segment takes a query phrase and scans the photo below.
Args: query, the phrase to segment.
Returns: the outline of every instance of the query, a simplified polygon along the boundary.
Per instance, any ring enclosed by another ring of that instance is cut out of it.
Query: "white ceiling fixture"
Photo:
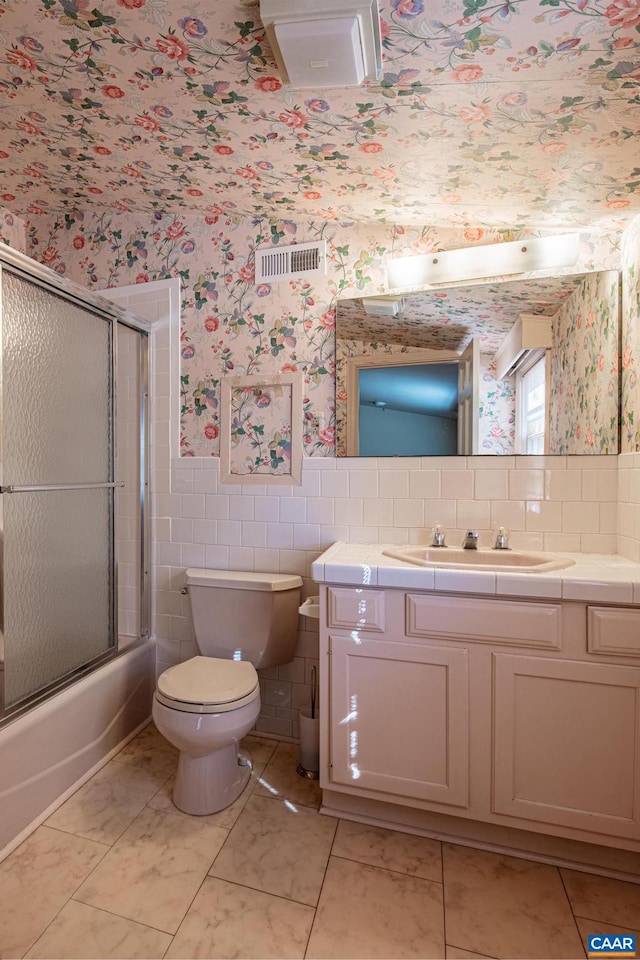
[[[312,88],[358,86],[366,80],[380,79],[382,68],[382,57],[380,23],[377,0],[279,0],[260,0],[260,15],[284,82],[298,88]]]
[[[550,349],[553,345],[552,321],[550,317],[523,313],[519,315],[511,330],[503,340],[495,355],[496,369],[496,379],[501,380],[514,374],[533,351],[541,353],[546,349]]]
[[[394,317],[399,314],[405,303],[402,298],[375,297],[373,298],[362,298],[362,305],[365,312],[369,315]]]
[[[388,288],[393,291],[479,279],[485,279],[531,271],[551,269],[572,266],[577,262],[579,253],[579,234],[563,234],[538,238],[530,238],[526,240],[469,247],[423,255],[390,259],[386,261]]]

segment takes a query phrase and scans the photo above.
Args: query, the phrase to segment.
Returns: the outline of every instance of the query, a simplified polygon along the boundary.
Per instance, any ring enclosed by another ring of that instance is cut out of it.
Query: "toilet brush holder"
[[[297,768],[297,773],[301,776],[308,779],[319,779],[319,738],[320,726],[317,712],[313,717],[309,711],[300,711],[299,720],[300,754],[300,762]]]

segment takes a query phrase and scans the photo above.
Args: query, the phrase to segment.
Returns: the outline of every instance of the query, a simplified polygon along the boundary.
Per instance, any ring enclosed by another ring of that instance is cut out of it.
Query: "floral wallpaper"
[[[479,406],[479,453],[486,455],[498,455],[513,454],[515,447],[515,395],[513,378],[500,381],[496,378],[495,361],[481,353],[480,359]]]
[[[292,388],[290,384],[275,386],[232,386],[230,392],[230,474],[241,476],[260,474],[283,476],[291,475],[292,400]]]
[[[219,380],[227,373],[301,372],[304,382],[305,450],[312,455],[332,455],[335,441],[335,311],[337,300],[385,292],[383,258],[581,229],[581,257],[575,270],[618,269],[621,235],[640,211],[637,110],[640,10],[637,0],[515,0],[491,6],[482,0],[379,0],[384,58],[381,80],[349,89],[297,90],[282,84],[259,19],[259,6],[232,0],[4,0],[0,5],[0,166],[0,239],[23,250],[23,220],[29,220],[29,249],[48,266],[94,289],[178,275],[182,282],[182,454],[214,457],[219,451]],[[328,277],[256,287],[253,277],[254,247],[322,238],[329,240]],[[623,445],[640,449],[636,379],[639,349],[637,296],[629,292],[623,361]],[[623,246],[629,291],[637,288],[638,226]],[[488,381],[483,409],[489,421],[502,401]],[[499,335],[499,316],[486,317],[481,334],[487,342]]]
[[[304,377],[305,447],[308,454],[328,455],[334,451],[334,351],[335,299],[338,293],[355,293],[358,288],[379,290],[382,280],[380,257],[392,249],[397,230],[345,228],[340,234],[340,244],[330,241],[330,275],[313,286],[308,281],[254,286],[252,254],[254,245],[279,239],[309,239],[320,234],[331,237],[332,230],[323,225],[301,229],[289,221],[253,224],[227,217],[213,208],[200,218],[173,219],[155,215],[147,226],[128,215],[85,217],[35,218],[30,232],[34,255],[58,271],[92,287],[116,286],[179,274],[183,284],[182,333],[183,455],[217,455],[219,444],[219,378],[226,373],[302,372]],[[424,243],[423,230],[402,231],[403,246],[420,250]],[[596,248],[586,242],[585,255],[591,259]],[[319,417],[320,428],[311,432],[312,418]],[[435,231],[431,231],[430,243],[437,243]],[[456,243],[449,230],[445,240]]]
[[[302,373],[303,382],[303,445],[307,456],[332,456],[335,448],[335,310],[339,298],[351,299],[364,292],[379,293],[384,290],[384,256],[465,245],[467,230],[322,223],[298,225],[291,221],[248,221],[231,217],[213,205],[197,217],[164,215],[92,214],[31,215],[29,230],[30,254],[59,273],[96,290],[178,275],[182,283],[181,374],[182,414],[181,453],[185,456],[217,456],[219,452],[219,378],[229,374]],[[254,283],[253,256],[255,246],[317,239],[320,235],[328,240],[328,276],[258,285]],[[620,254],[609,238],[585,232],[581,234],[581,260],[572,270],[617,266]],[[507,396],[498,396],[487,380],[484,408],[495,429],[499,429],[492,412],[499,401],[509,402]],[[501,239],[500,231],[481,231],[486,243]]]
[[[619,275],[616,271],[589,274],[583,284],[561,308],[553,320],[553,343],[550,367],[550,391],[552,396],[550,430],[550,450],[558,454],[618,453],[619,334]]]
[[[283,87],[259,18],[259,6],[230,0],[5,0],[0,6],[0,201],[23,217],[44,209],[82,211],[198,216],[205,205],[219,204],[225,214],[306,222],[379,222],[456,227],[555,230],[578,225],[620,232],[640,209],[637,133],[640,9],[637,0],[513,0],[491,4],[484,0],[379,0],[384,58],[381,78],[358,88],[311,90]]]
[[[26,226],[25,221],[15,215],[8,210],[0,207],[0,243],[3,243],[21,252],[26,252]]]
[[[621,378],[622,382],[621,415],[621,449],[623,453],[640,451],[640,388],[638,384],[638,376],[640,369],[640,216],[623,235],[622,252],[622,335]]]

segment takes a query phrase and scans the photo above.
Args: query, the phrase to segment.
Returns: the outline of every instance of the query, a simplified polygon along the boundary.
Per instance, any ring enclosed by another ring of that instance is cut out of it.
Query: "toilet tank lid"
[[[188,568],[185,574],[186,585],[192,585],[238,589],[265,591],[271,592],[297,589],[302,586],[302,577],[294,575],[270,573],[235,571]]]

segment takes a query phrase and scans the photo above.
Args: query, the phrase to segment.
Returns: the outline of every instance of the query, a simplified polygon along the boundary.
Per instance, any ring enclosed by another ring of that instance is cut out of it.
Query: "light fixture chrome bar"
[[[61,490],[98,489],[121,487],[125,486],[124,481],[115,481],[113,482],[83,483],[69,484],[52,484],[30,485],[10,485],[0,486],[0,493],[20,493],[43,492]]]

